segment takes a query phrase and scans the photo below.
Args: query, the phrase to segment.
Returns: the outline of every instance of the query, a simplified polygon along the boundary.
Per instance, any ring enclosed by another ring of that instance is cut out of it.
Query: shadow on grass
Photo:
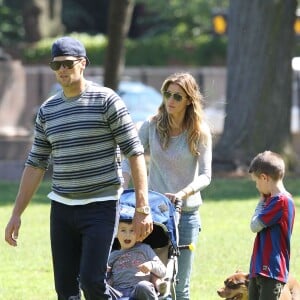
[[[0,181],[0,206],[13,205],[16,196],[18,192],[19,184],[18,182],[8,182]],[[32,202],[38,203],[45,204],[49,205],[49,201],[51,201],[47,198],[47,194],[51,191],[51,181],[47,180],[44,180],[41,184],[38,190],[35,194],[32,200]]]
[[[216,178],[211,180],[211,184],[202,191],[202,196],[205,201],[216,201],[244,199],[255,198],[258,194],[256,190],[253,182],[248,179],[244,178]]]
[[[213,179],[210,185],[206,189],[202,191],[202,194],[204,201],[242,200],[247,200],[251,198],[259,199],[259,194],[256,188],[255,184],[251,179],[247,177],[248,178],[217,178]],[[294,198],[300,198],[300,192],[299,188],[300,184],[300,178],[294,177],[286,177],[284,180],[285,188],[292,194]],[[296,206],[300,208],[300,203],[297,201],[295,201]]]
[[[259,195],[254,183],[248,178],[214,178],[209,186],[201,192],[204,201],[247,200],[251,198],[258,199]],[[19,183],[4,182],[0,182],[0,206],[12,205],[18,190]],[[44,180],[41,184],[32,201],[34,202],[48,205],[50,200],[46,197],[51,189],[51,180]],[[299,188],[300,184],[300,178],[294,177],[287,177],[284,181],[286,189],[295,197],[300,197],[300,192]],[[297,202],[296,200],[296,206],[300,206]]]

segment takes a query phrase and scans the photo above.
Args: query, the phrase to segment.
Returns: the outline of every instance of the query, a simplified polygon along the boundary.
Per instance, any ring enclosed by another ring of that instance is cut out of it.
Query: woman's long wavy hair
[[[194,77],[188,73],[175,73],[166,78],[161,87],[161,92],[167,91],[170,84],[177,84],[183,89],[191,103],[187,107],[183,123],[183,128],[187,130],[188,136],[188,143],[190,150],[193,155],[199,155],[198,148],[198,142],[206,144],[207,140],[207,136],[205,131],[203,131],[203,98],[198,85]],[[172,120],[167,112],[165,105],[165,100],[163,100],[154,119],[159,136],[161,145],[163,149],[166,149],[169,145]]]

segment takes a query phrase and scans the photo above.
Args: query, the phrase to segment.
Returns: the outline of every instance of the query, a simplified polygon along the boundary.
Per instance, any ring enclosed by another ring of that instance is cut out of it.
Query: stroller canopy
[[[177,228],[175,211],[175,207],[167,197],[159,193],[152,191],[148,191],[149,207],[150,205],[154,225],[157,226],[163,230],[165,234],[170,240],[173,246],[177,247]],[[135,193],[134,189],[128,189],[123,192],[120,198],[120,220],[130,219],[128,220],[132,220],[135,212]],[[147,242],[153,247],[153,243],[156,247],[162,246],[160,244],[159,237],[155,233],[155,227],[154,232],[144,241]]]

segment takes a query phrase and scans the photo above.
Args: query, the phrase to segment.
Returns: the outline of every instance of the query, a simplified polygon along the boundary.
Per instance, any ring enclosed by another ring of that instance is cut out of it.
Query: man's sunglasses
[[[49,64],[51,69],[55,71],[59,70],[61,67],[62,65],[65,68],[72,69],[76,63],[77,65],[77,63],[83,59],[75,59],[77,60],[72,60],[56,61],[51,61]]]
[[[185,98],[181,95],[177,93],[172,93],[168,91],[163,91],[163,97],[166,99],[170,99],[172,96],[174,100],[178,102],[182,101],[183,98]]]

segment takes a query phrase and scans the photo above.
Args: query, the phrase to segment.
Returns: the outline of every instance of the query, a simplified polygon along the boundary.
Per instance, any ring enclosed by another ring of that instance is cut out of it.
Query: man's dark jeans
[[[51,205],[50,228],[53,263],[56,293],[57,291],[58,300],[80,299],[80,289],[81,287],[86,300],[98,300],[111,299],[106,284],[106,276],[107,262],[113,239],[114,231],[117,224],[117,201],[114,200],[110,201],[96,202],[84,205],[70,206],[53,201]]]

